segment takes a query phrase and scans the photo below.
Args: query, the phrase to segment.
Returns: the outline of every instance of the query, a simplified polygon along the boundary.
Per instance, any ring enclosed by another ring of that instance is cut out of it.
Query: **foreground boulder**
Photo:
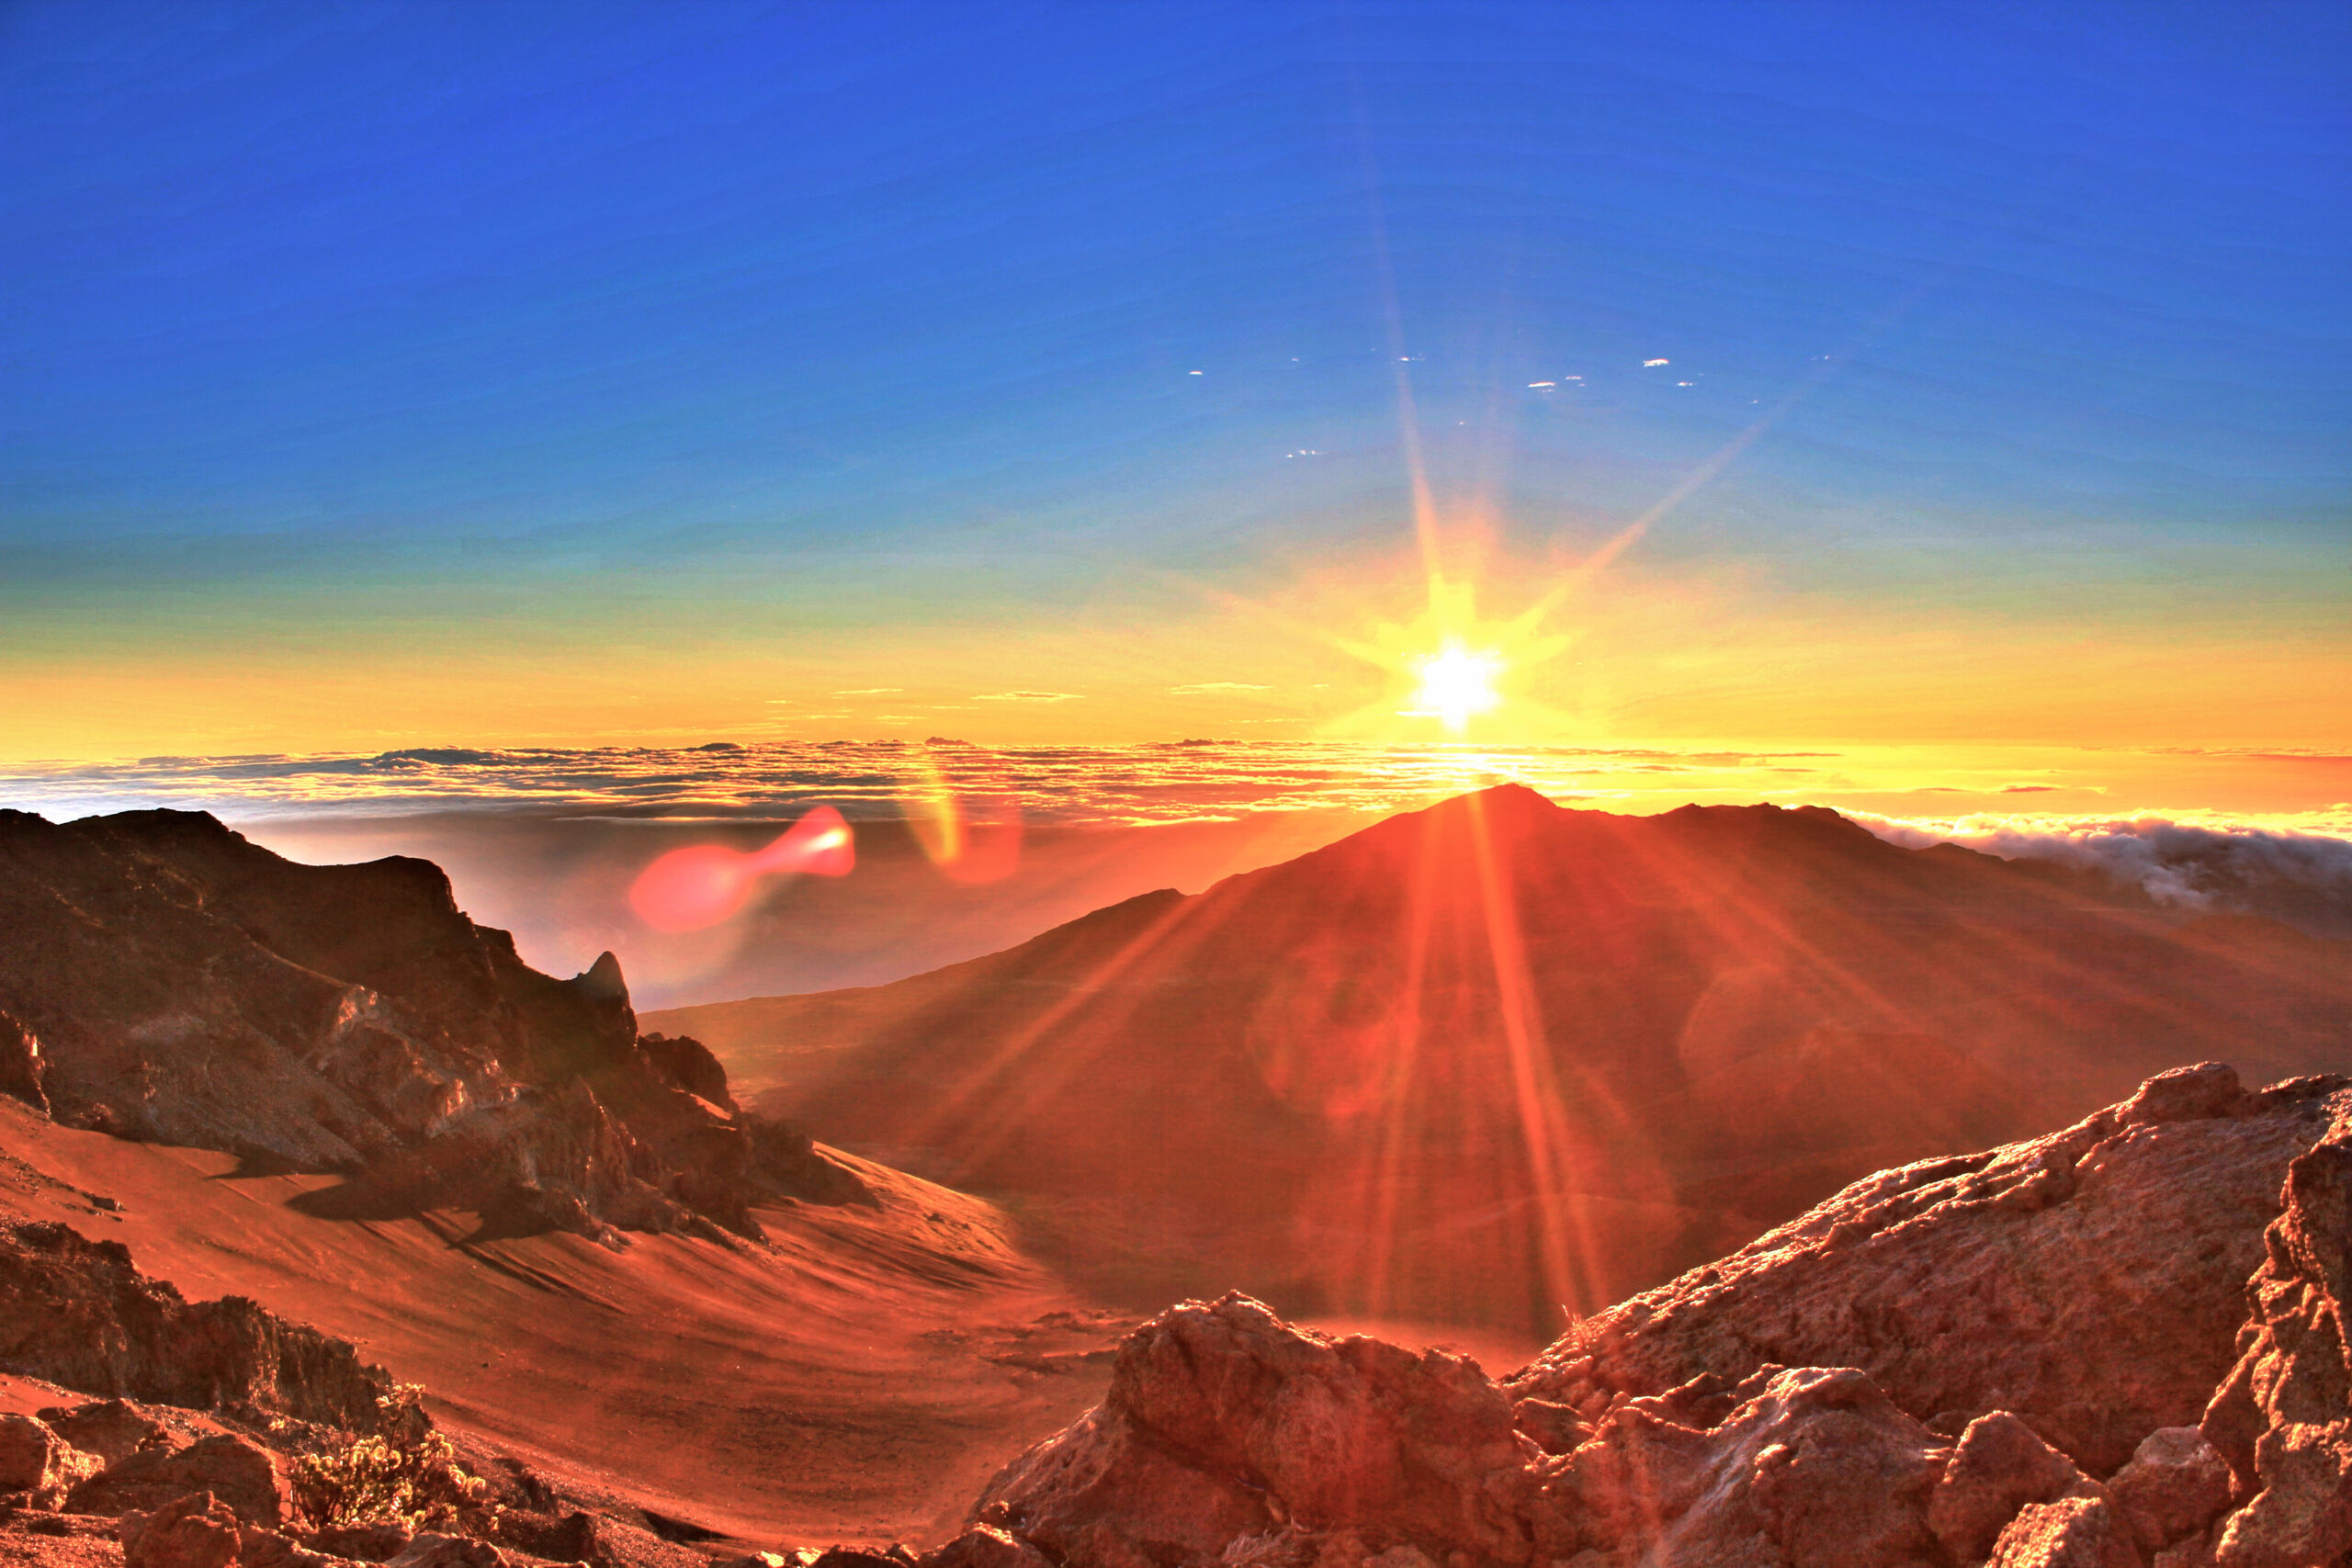
[[[77,1486],[66,1498],[66,1508],[74,1513],[116,1515],[150,1511],[195,1494],[209,1495],[243,1523],[273,1529],[295,1523],[296,1508],[288,1468],[284,1459],[243,1436],[224,1434],[201,1440],[175,1452],[156,1448],[132,1454]]]
[[[174,1499],[151,1511],[125,1515],[119,1527],[126,1568],[226,1568],[236,1561],[240,1544],[238,1517],[232,1510],[208,1493],[196,1493]]]
[[[1332,1340],[1290,1328],[1257,1302],[1235,1295],[1211,1305],[1185,1303],[1139,1330],[1123,1345],[1104,1406],[1067,1434],[1019,1461],[990,1486],[980,1517],[1007,1527],[1058,1559],[1118,1562],[1213,1556],[1237,1537],[1287,1525],[1442,1550],[1459,1545],[1487,1559],[1522,1563],[1532,1555],[1523,1504],[1525,1442],[1511,1430],[1510,1404],[1469,1359],[1435,1351],[1418,1355],[1364,1337]]]
[[[13,1497],[23,1506],[40,1509],[55,1509],[73,1487],[102,1469],[105,1461],[74,1447],[45,1422],[19,1415],[0,1415],[0,1496]]]
[[[1169,1568],[1216,1560],[1300,1568],[1545,1563],[1578,1568],[2304,1568],[2352,1550],[2352,1369],[2340,1324],[2352,1258],[2352,1079],[2306,1077],[2248,1093],[2227,1067],[2210,1063],[2152,1078],[2134,1097],[2052,1137],[1874,1176],[1736,1255],[1579,1324],[1534,1364],[1496,1385],[1464,1358],[1296,1330],[1242,1296],[1177,1306],[1125,1340],[1103,1405],[1008,1467],[984,1494],[969,1532],[933,1556],[936,1568]]]

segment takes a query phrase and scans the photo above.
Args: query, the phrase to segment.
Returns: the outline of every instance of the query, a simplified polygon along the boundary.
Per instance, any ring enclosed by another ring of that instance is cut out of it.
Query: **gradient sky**
[[[696,738],[960,735],[986,742],[1427,732],[1396,716],[1400,680],[1342,647],[1426,637],[1412,479],[1417,445],[1448,567],[1489,618],[1515,615],[1647,513],[1648,530],[1547,615],[1557,654],[1511,671],[1486,739],[2342,748],[2352,744],[2352,17],[2337,6],[1194,5],[137,6],[108,1],[0,11],[0,666],[7,758]]]

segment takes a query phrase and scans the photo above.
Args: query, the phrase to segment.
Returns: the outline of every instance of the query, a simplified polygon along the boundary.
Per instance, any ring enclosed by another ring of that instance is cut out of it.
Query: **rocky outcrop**
[[[2349,1103],[2344,1077],[2303,1078],[2249,1094],[2228,1067],[2208,1063],[2153,1078],[2133,1099],[2050,1136],[1982,1154],[1905,1167],[1867,1179],[1728,1258],[1582,1321],[1510,1384],[1515,1397],[1566,1406],[1591,1420],[1618,1397],[1658,1393],[1705,1374],[1737,1382],[1765,1365],[1859,1367],[1909,1413],[1954,1436],[1975,1416],[2006,1408],[2095,1476],[2113,1472],[2154,1429],[2196,1424],[2232,1361],[2245,1280],[2264,1259],[2263,1229],[2278,1212],[2280,1179]]]
[[[764,1174],[715,1058],[695,1040],[654,1035],[640,1042],[620,965],[610,953],[568,981],[525,965],[507,933],[478,926],[457,908],[447,876],[429,863],[398,857],[351,866],[301,866],[256,847],[204,814],[141,811],[61,825],[1,810],[0,1089],[77,1125],[126,1136],[227,1150],[254,1160],[351,1173],[355,1189],[332,1201],[356,1211],[399,1195],[416,1207],[480,1207],[492,1230],[561,1227],[610,1238],[616,1229],[759,1231],[752,1208],[784,1194],[818,1201],[854,1201],[865,1188],[841,1168],[797,1190]]]
[[[1971,1422],[1946,1465],[1928,1506],[1928,1527],[1960,1562],[1976,1562],[1990,1555],[2003,1533],[2027,1506],[2078,1497],[2107,1501],[2108,1494],[2084,1475],[2073,1461],[2042,1440],[2024,1421],[2006,1411],[1996,1411]]]
[[[2231,1474],[2223,1459],[2196,1427],[2162,1428],[2143,1441],[2131,1462],[2109,1480],[2108,1489],[2142,1549],[2152,1553],[2198,1534],[2206,1523],[2223,1514],[2231,1497]]]
[[[173,1450],[187,1446],[189,1439],[128,1400],[117,1398],[67,1406],[48,1407],[36,1412],[39,1418],[65,1441],[111,1465],[146,1449],[156,1448]]]
[[[51,1111],[45,1084],[47,1066],[38,1038],[22,1022],[5,1010],[0,1010],[0,1092],[21,1100],[45,1114]]]
[[[2227,1461],[2246,1505],[2233,1515],[2218,1543],[2217,1560],[2227,1568],[2285,1568],[2352,1551],[2352,1353],[2348,1353],[2345,1306],[2352,1277],[2352,1117],[2339,1117],[2325,1139],[2293,1161],[2287,1174],[2282,1212],[2266,1234],[2263,1263],[2245,1287],[2251,1311],[2237,1342],[2237,1360],[2203,1416],[2201,1431]]]
[[[640,1035],[636,1044],[652,1068],[666,1081],[729,1111],[737,1109],[723,1066],[702,1042],[686,1036],[673,1037],[658,1032]]]
[[[1125,1340],[1105,1403],[993,1481],[966,1533],[933,1562],[1163,1568],[1216,1561],[1298,1568],[1544,1563],[1577,1568],[2278,1568],[2335,1562],[2352,1542],[2352,1407],[2340,1306],[2352,1244],[2352,1081],[2304,1078],[2248,1093],[2228,1068],[2210,1063],[2152,1078],[2131,1099],[2051,1137],[1872,1177],[1737,1254],[1581,1323],[1534,1364],[1497,1385],[1461,1358],[1300,1331],[1243,1297],[1176,1307]]]
[[[189,1303],[172,1285],[140,1274],[121,1244],[88,1241],[62,1224],[0,1225],[0,1370],[37,1376],[75,1390],[196,1408],[250,1407],[345,1428],[373,1430],[393,1382],[381,1369],[362,1363],[351,1344],[285,1321],[243,1297]]]

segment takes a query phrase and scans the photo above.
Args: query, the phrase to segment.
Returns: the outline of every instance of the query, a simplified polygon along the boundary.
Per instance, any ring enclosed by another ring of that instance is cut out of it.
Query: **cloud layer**
[[[2007,859],[2033,858],[2099,871],[2166,904],[2198,909],[2237,910],[2266,914],[2332,934],[2352,935],[2352,840],[2279,823],[2149,814],[2124,817],[1973,816],[1940,824],[1851,813],[1880,836],[1912,848],[1947,841]]]
[[[1506,780],[1523,783],[1564,803],[1621,796],[1623,790],[1593,787],[1600,778],[1691,777],[1695,771],[1769,766],[1782,757],[1650,749],[1496,748],[1204,739],[1115,747],[1057,746],[989,750],[953,741],[847,740],[582,750],[410,748],[370,755],[153,757],[119,764],[35,766],[0,773],[0,803],[59,818],[155,806],[210,809],[237,818],[542,807],[589,815],[744,817],[789,816],[814,804],[831,804],[854,820],[905,816],[909,799],[927,798],[941,780],[1015,804],[1028,820],[1073,824],[1135,824],[1223,818],[1247,813],[1306,809],[1403,810]],[[1007,694],[1034,701],[1050,694]]]

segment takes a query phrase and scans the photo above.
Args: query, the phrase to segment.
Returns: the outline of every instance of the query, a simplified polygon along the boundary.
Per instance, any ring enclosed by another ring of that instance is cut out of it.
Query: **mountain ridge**
[[[640,1034],[617,960],[608,952],[568,980],[524,964],[509,934],[469,920],[437,865],[402,856],[337,867],[298,864],[254,845],[206,814],[155,810],[53,824],[25,812],[0,812],[0,915],[12,937],[0,950],[0,1006],[28,1100],[71,1126],[229,1152],[261,1166],[345,1172],[346,1188],[312,1198],[358,1213],[449,1206],[474,1209],[502,1233],[560,1227],[615,1243],[621,1229],[757,1235],[750,1208],[763,1194],[855,1201],[863,1190],[854,1175],[818,1156],[797,1128],[738,1111],[717,1060],[695,1042]]]
[[[824,1125],[837,1141],[958,1186],[1024,1202],[1035,1237],[1125,1301],[1243,1287],[1289,1311],[1556,1325],[1559,1302],[1585,1311],[1736,1245],[1872,1168],[1989,1144],[2081,1114],[2176,1060],[2227,1051],[2266,1077],[2344,1060],[2352,948],[2248,917],[2194,917],[2087,871],[2010,863],[1964,848],[1904,849],[1822,807],[1689,807],[1651,818],[1563,808],[1523,786],[1503,785],[1394,818],[1287,862],[1227,877],[1198,895],[1144,894],[990,955],[886,986],[650,1013],[713,1044],[752,1105]],[[1163,1240],[1129,1249],[1133,1276],[1100,1264],[1102,1223]],[[1531,1270],[1550,1229],[1585,1237]]]

